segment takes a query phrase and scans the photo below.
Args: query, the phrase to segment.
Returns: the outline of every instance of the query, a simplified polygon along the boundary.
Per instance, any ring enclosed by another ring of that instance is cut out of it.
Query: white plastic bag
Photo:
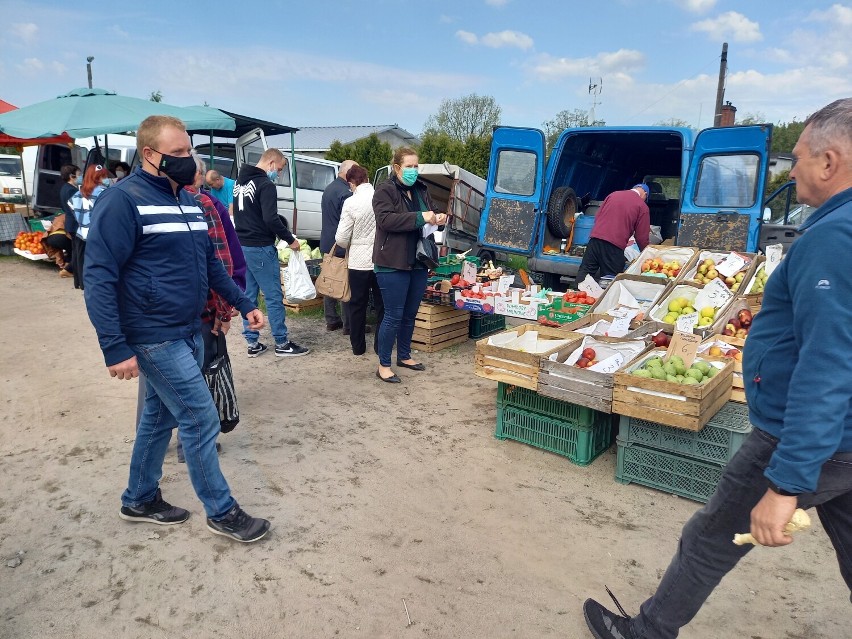
[[[287,266],[283,271],[285,299],[291,303],[296,304],[315,299],[316,295],[316,290],[307,269],[303,255],[298,251],[293,251],[289,258]]]

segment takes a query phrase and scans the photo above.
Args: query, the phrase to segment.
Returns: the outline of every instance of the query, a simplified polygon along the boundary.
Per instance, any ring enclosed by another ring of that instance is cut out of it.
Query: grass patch
[[[506,261],[506,265],[511,269],[516,272],[521,269],[529,272],[528,263],[527,257],[520,255],[510,255]]]

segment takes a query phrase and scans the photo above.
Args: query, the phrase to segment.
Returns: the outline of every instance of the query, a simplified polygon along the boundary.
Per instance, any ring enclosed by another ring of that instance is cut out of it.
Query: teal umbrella
[[[235,120],[217,109],[206,107],[179,107],[137,98],[121,96],[113,92],[95,88],[80,88],[53,99],[17,109],[0,115],[0,132],[20,138],[34,138],[66,134],[73,138],[80,138],[112,133],[123,133],[137,130],[142,120],[152,115],[168,115],[181,119],[189,130],[235,130]]]

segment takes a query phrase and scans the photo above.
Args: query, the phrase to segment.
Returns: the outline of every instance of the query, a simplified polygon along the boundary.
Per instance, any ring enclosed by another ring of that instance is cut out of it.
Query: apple
[[[582,351],[582,358],[585,358],[590,361],[595,359],[596,357],[596,351],[591,348],[587,348]]]
[[[732,326],[735,330],[742,328],[742,325],[740,321],[737,317],[735,317],[728,320],[728,324]]]
[[[655,346],[660,347],[668,345],[669,341],[668,335],[662,331],[661,331],[656,334],[652,336],[651,340]]]
[[[723,353],[721,348],[717,346],[711,346],[708,352],[709,355],[714,356],[721,356]]]
[[[741,325],[746,328],[750,326],[752,322],[753,318],[752,312],[748,309],[743,309],[738,312],[737,317]]]
[[[728,323],[729,324],[726,324],[724,330],[723,328],[722,334],[726,336],[734,336],[736,331],[732,324]]]
[[[582,357],[577,360],[576,365],[576,366],[581,368],[585,368],[589,366],[590,361],[587,357]]]

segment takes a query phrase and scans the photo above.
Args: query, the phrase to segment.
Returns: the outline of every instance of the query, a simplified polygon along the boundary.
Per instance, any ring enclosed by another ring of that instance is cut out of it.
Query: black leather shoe
[[[397,366],[417,371],[424,371],[427,369],[423,363],[411,364],[407,364],[399,360],[396,361]]]
[[[377,369],[376,375],[380,380],[389,383],[401,383],[402,380],[395,374],[390,377],[386,378],[382,377],[379,371]]]
[[[335,331],[340,329],[343,328],[343,321],[339,321],[337,322],[330,323],[326,325],[326,330],[329,331]]]

